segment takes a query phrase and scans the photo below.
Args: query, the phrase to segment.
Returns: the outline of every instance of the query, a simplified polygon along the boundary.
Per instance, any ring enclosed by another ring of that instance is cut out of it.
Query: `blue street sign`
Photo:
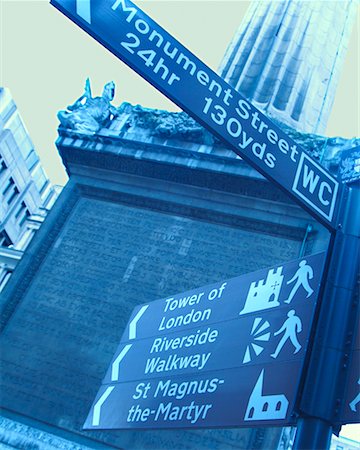
[[[321,253],[294,260],[271,268],[261,270],[182,293],[174,295],[135,307],[121,341],[127,340],[140,339],[148,337],[166,335],[172,332],[187,330],[202,326],[206,327],[212,324],[241,317],[255,313],[260,315],[287,305],[296,308],[308,295],[308,300],[316,298],[320,284],[325,255]]]
[[[85,429],[195,427],[269,425],[285,426],[294,423],[293,413],[325,259],[325,252],[218,283],[136,307],[126,328],[85,424]]]
[[[222,79],[129,0],[77,0],[51,0],[51,3],[119,58],[220,139],[264,176],[284,190],[296,201],[319,221],[332,230],[336,229],[341,186],[337,180],[308,155],[277,126]]]
[[[283,426],[295,424],[293,413],[296,390],[294,385],[300,371],[301,363],[296,363],[280,363],[277,371],[271,371],[258,365],[184,376],[166,377],[159,379],[103,385],[100,389],[84,425],[84,430],[113,429],[150,429],[173,428],[230,427],[271,426]]]
[[[276,309],[248,315],[236,319],[193,328],[186,331],[170,333],[160,336],[132,341],[122,341],[111,363],[103,383],[122,381],[144,380],[150,378],[179,375],[196,372],[201,373],[208,371],[227,369],[255,364],[267,364],[298,360],[302,360],[304,356],[311,325],[316,295],[310,301],[302,297],[303,305],[282,307]],[[292,335],[286,340],[281,339],[284,334]],[[284,333],[274,334],[283,327]]]

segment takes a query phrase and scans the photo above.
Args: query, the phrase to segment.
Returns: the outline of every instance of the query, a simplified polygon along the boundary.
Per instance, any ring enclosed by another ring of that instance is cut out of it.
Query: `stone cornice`
[[[118,137],[103,136],[99,134],[92,137],[85,136],[81,139],[77,136],[60,136],[57,141],[58,149],[70,176],[75,166],[93,167],[150,178],[154,178],[211,189],[284,203],[291,203],[287,196],[269,184],[269,182],[243,161],[231,156],[202,153],[187,148],[141,142]]]
[[[236,155],[226,146],[184,112],[171,112],[163,110],[147,108],[138,105],[134,106],[128,103],[123,103],[117,109],[118,115],[113,117],[107,124],[96,133],[83,133],[69,129],[59,128],[59,137],[66,137],[77,138],[88,143],[86,149],[94,148],[89,143],[117,145],[124,143],[129,147],[140,149],[142,145],[151,146],[167,153],[167,149],[177,149],[177,154],[182,150],[196,162],[198,153],[206,153],[218,157],[217,161],[222,164],[221,158],[236,159]],[[272,117],[270,118],[291,138],[314,158],[318,160],[333,173],[337,174],[342,152],[360,145],[360,138],[347,139],[339,137],[328,137],[299,132]]]

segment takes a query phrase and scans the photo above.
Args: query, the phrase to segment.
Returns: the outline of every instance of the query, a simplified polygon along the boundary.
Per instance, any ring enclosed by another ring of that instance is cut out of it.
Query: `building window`
[[[19,227],[23,227],[22,226],[26,220],[30,215],[30,213],[26,206],[25,202],[22,202],[15,214],[15,219],[18,221]]]
[[[0,175],[6,170],[7,166],[1,154],[0,156]]]
[[[5,187],[5,188],[2,194],[5,196],[12,187],[13,185],[14,187],[15,183],[12,177],[10,177],[6,186]]]
[[[3,196],[6,197],[7,201],[7,204],[10,205],[19,193],[19,191],[12,177],[11,176],[3,192]]]
[[[15,219],[18,219],[20,215],[22,215],[25,210],[26,210],[26,206],[25,202],[21,202],[21,204],[19,208],[17,210],[15,214]]]
[[[39,158],[33,148],[27,157],[26,161],[26,165],[28,169],[30,172],[34,169],[36,165],[39,161]]]
[[[0,276],[0,292],[2,291],[9,280],[12,274],[12,270],[8,269],[3,271],[2,272]]]
[[[16,111],[16,105],[14,101],[12,100],[11,100],[4,109],[1,114],[3,122],[6,123]]]
[[[11,127],[13,136],[18,147],[24,159],[26,159],[33,149],[33,145],[30,139],[20,116],[17,113],[11,123]]]
[[[11,240],[5,230],[2,230],[0,233],[0,246],[4,247],[8,247],[13,244]]]
[[[10,205],[19,193],[18,187],[14,186],[11,191],[11,193],[7,200],[7,204]]]
[[[47,179],[43,185],[40,190],[40,194],[43,194],[48,186],[49,186],[50,182],[48,179]]]
[[[32,175],[34,180],[35,185],[38,190],[39,194],[43,193],[49,183],[49,181],[43,170],[41,166],[38,166]]]

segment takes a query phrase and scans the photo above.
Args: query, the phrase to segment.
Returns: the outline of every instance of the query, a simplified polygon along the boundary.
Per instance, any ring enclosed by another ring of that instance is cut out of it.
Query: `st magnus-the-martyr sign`
[[[142,429],[191,427],[282,426],[294,424],[296,419],[293,414],[326,254],[321,253],[248,274],[139,306],[135,308],[85,423],[84,429]]]
[[[339,207],[341,184],[308,155],[277,126],[222,79],[129,0],[51,0],[51,3],[147,80],[201,124],[225,142],[235,152],[267,178],[284,190],[305,209],[328,228],[335,229]]]

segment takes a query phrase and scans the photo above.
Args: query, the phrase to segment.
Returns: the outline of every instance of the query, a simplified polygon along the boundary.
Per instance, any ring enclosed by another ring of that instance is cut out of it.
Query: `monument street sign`
[[[52,4],[158,89],[211,132],[225,142],[228,146],[268,179],[284,190],[296,201],[319,221],[332,230],[336,229],[341,193],[341,184],[314,160],[310,157],[276,125],[163,29],[129,0],[51,0]]]
[[[294,410],[316,302],[319,291],[326,253],[320,253],[266,269],[139,306],[135,308],[83,428],[94,429],[203,427],[268,426],[295,424]]]

